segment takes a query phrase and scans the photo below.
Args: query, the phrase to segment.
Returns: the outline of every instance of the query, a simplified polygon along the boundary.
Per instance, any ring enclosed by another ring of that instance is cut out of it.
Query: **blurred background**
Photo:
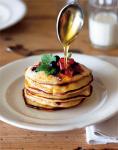
[[[1,48],[0,55],[3,63],[8,61],[8,62],[15,59],[20,58],[23,56],[33,55],[39,53],[41,53],[47,50],[51,51],[56,50],[63,50],[62,46],[59,42],[57,38],[56,31],[56,22],[57,16],[61,8],[66,4],[72,2],[72,0],[9,0],[11,1],[5,0],[0,0],[0,6],[3,2],[5,3],[12,8],[15,8],[14,13],[11,14],[11,17],[15,15],[16,15],[17,20],[7,27],[3,29],[1,29],[0,36],[0,44],[1,42],[0,50]],[[70,48],[70,49],[75,50],[79,51],[77,52],[93,55],[103,55],[118,56],[118,52],[117,47],[113,47],[109,49],[108,46],[105,50],[103,47],[95,48],[94,44],[91,44],[89,36],[89,32],[88,21],[89,12],[91,13],[92,8],[89,4],[91,0],[77,0],[84,11],[84,16],[85,14],[84,21],[85,21],[84,26],[78,37],[72,44]],[[97,10],[97,12],[102,11],[99,9],[101,6],[106,7],[106,2],[114,2],[111,0],[93,0],[92,3],[96,2],[97,7],[93,10],[93,15],[95,10]],[[19,8],[20,4],[16,4],[16,1],[23,4],[23,8]],[[18,12],[22,12],[22,14],[18,19]],[[2,13],[0,13],[5,15],[4,10],[0,9]],[[114,10],[114,4],[111,10],[110,8],[110,11]],[[6,57],[10,56],[8,60],[7,61],[5,57]],[[93,33],[94,33],[95,29],[92,29]],[[111,33],[111,27],[110,30],[108,33]],[[15,53],[14,53],[10,51],[14,50]],[[33,51],[35,52],[33,53],[29,53]],[[101,38],[100,36],[96,38]],[[8,54],[8,52],[11,52],[11,53]],[[7,20],[6,23],[7,25]],[[17,49],[17,54],[16,52]],[[2,55],[4,54],[5,56]]]

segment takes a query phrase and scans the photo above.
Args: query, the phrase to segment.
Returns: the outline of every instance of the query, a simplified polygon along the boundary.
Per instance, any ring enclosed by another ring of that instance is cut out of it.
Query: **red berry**
[[[60,73],[59,76],[59,78],[63,78],[62,79],[66,76],[62,73]]]
[[[74,59],[73,58],[69,58],[67,62],[69,62],[67,63],[71,65],[75,63]]]
[[[58,60],[62,63],[64,63],[65,59],[63,58],[61,58]]]
[[[60,70],[64,72],[61,74],[72,77],[74,73],[74,68],[70,66],[73,65],[75,62],[73,58],[68,58],[67,63],[67,67],[65,64],[65,58],[60,58],[57,64],[58,67],[59,65]]]
[[[59,65],[60,70],[64,70],[65,68],[64,63],[61,63],[60,60],[57,64],[58,67]]]
[[[60,70],[64,70],[65,68],[65,64],[64,60],[65,62],[64,58],[60,58],[57,64],[58,67],[59,65],[60,69]]]
[[[66,69],[64,74],[71,77],[73,76],[73,70],[71,69]]]
[[[74,73],[77,74],[81,72],[81,69],[79,64],[75,65],[74,69]]]

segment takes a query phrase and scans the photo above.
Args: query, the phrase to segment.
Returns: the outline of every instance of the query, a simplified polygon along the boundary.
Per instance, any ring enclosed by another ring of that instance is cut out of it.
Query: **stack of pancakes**
[[[92,88],[91,84],[92,80],[93,80],[91,71],[86,67],[84,65],[80,64],[81,69],[79,74],[72,76],[73,77],[64,76],[60,78],[59,76],[47,75],[46,75],[44,71],[37,72],[33,71],[32,72],[32,67],[30,67],[26,70],[25,75],[25,79],[24,96],[26,104],[33,107],[39,108],[50,109],[54,109],[67,108],[72,107],[78,105],[81,101],[90,96],[92,92]]]

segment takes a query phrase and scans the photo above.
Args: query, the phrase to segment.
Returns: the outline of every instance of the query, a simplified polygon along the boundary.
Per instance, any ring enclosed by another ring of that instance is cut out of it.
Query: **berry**
[[[62,79],[66,76],[62,73],[61,73],[58,75],[60,80],[61,79]]]
[[[64,74],[70,77],[74,76],[73,75],[73,71],[70,67],[69,69],[66,69]]]
[[[65,59],[64,58],[60,58],[57,64],[58,67],[59,65],[60,69],[60,70],[64,70],[65,68]]]
[[[61,74],[64,74],[65,72],[65,70],[61,70]]]
[[[70,66],[73,68],[75,68],[78,64],[79,63],[75,62]]]
[[[61,70],[68,68],[75,63],[74,59],[73,58],[69,58],[67,61],[67,68],[65,65],[65,59],[64,58],[60,58],[60,59],[58,63],[58,67],[59,65]]]
[[[80,66],[77,62],[74,67],[73,65],[74,70],[74,74],[79,74],[81,70]]]
[[[65,59],[64,58],[60,58],[59,62],[60,61],[62,63],[64,63]]]
[[[32,71],[35,71],[37,67],[32,67]]]
[[[59,67],[56,67],[54,73],[53,71],[52,75],[57,75],[59,73],[60,69]]]
[[[50,67],[56,67],[57,65],[58,64],[54,61],[53,60],[50,64]]]
[[[70,66],[71,65],[75,63],[74,59],[73,58],[69,58],[67,62]]]
[[[60,70],[64,70],[65,68],[65,64],[59,60],[60,61],[56,64],[59,66]]]
[[[56,62],[58,62],[60,58],[57,54],[55,57],[56,57]]]
[[[60,73],[63,75],[65,75],[71,77],[75,74],[81,73],[80,72],[80,65],[76,62],[75,62],[73,58],[68,58],[67,62],[67,66],[65,66],[65,59],[64,58],[60,58],[58,62],[57,63],[57,67],[58,65],[60,69]]]

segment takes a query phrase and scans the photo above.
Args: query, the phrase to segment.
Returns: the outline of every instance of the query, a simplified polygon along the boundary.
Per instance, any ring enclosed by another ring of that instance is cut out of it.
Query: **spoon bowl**
[[[71,42],[76,38],[78,34],[81,30],[84,22],[84,17],[83,12],[81,8],[78,4],[74,3],[70,4],[69,4],[65,6],[65,7],[61,9],[57,18],[57,26],[56,24],[57,35],[60,42],[64,45],[70,45]]]

